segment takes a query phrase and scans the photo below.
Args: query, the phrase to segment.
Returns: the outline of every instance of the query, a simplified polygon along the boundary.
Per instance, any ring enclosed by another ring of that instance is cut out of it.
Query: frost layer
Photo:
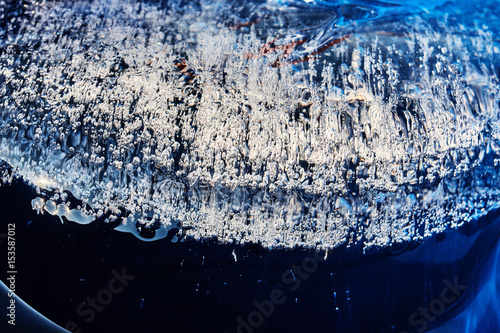
[[[36,186],[60,192],[67,190],[90,207],[96,219],[103,215],[142,227],[180,228],[180,234],[198,239],[213,237],[225,242],[256,242],[268,247],[302,246],[323,249],[360,242],[367,247],[417,240],[448,227],[455,228],[498,206],[500,196],[497,166],[499,159],[499,35],[477,20],[494,22],[496,15],[483,1],[484,14],[470,4],[469,13],[454,7],[449,16],[438,10],[411,15],[399,11],[389,20],[367,20],[363,13],[368,5],[329,9],[310,7],[307,15],[299,13],[304,3],[282,7],[278,4],[251,6],[252,16],[245,15],[249,7],[206,2],[185,4],[176,1],[159,7],[148,2],[96,1],[91,3],[74,1],[27,4],[15,18],[4,19],[0,32],[0,155]],[[347,37],[327,49],[322,49],[326,33]],[[301,45],[290,47],[295,40],[306,40]],[[275,52],[265,52],[264,46],[276,47]],[[342,20],[340,27],[326,25]],[[265,44],[280,36],[274,44]]]

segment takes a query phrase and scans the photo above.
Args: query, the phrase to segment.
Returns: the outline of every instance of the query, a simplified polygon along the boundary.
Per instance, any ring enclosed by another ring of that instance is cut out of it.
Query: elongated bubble
[[[499,18],[493,2],[469,3],[466,9],[453,2],[438,2],[432,7],[400,7],[397,2],[381,3],[334,1],[274,3],[171,2],[161,5],[146,1],[36,2],[23,7],[22,14],[3,23],[0,32],[0,156],[50,197],[32,204],[40,211],[67,210],[56,214],[74,221],[121,221],[120,229],[143,237],[162,238],[173,228],[182,237],[204,238],[214,237],[223,242],[256,242],[268,247],[309,247],[327,250],[346,243],[370,247],[417,240],[450,227],[455,228],[499,206],[498,166],[499,158],[499,52],[498,31],[476,24],[475,16],[491,15],[491,23]],[[63,203],[66,190],[81,202],[80,213]],[[441,7],[454,14],[445,16]]]

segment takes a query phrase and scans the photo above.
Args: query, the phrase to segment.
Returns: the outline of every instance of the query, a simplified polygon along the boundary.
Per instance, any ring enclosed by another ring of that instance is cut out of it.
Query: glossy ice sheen
[[[197,240],[214,237],[223,242],[258,243],[267,247],[331,249],[343,244],[362,244],[366,249],[417,240],[471,222],[498,206],[500,195],[498,178],[499,146],[499,47],[495,23],[499,16],[494,2],[433,2],[432,6],[421,3],[351,1],[283,2],[168,2],[161,4],[125,1],[29,3],[23,13],[2,25],[0,47],[0,155],[53,201],[68,191],[81,201],[85,214],[101,218],[97,223],[122,221],[138,235],[147,229],[154,240],[177,228],[180,237],[191,237]]]

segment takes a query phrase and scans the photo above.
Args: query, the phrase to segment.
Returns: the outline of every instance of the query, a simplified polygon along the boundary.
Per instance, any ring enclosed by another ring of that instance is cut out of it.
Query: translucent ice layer
[[[417,240],[449,227],[456,228],[499,206],[499,46],[498,31],[486,25],[500,18],[494,1],[468,2],[466,9],[444,0],[429,8],[396,2],[272,1],[262,4],[231,2],[147,2],[100,1],[37,2],[19,8],[18,16],[4,18],[0,27],[0,157],[12,165],[26,179],[42,189],[50,188],[54,205],[65,190],[93,209],[84,216],[115,218],[134,228],[159,228],[179,228],[179,235],[197,238],[215,237],[224,242],[256,242],[268,247],[311,247],[328,250],[342,244],[361,243],[367,247]]]

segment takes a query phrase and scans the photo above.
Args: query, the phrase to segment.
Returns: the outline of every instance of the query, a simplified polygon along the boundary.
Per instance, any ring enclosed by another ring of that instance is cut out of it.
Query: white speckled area
[[[440,14],[439,5],[430,14],[423,6],[410,13],[391,7],[335,6],[319,0],[314,8],[301,1],[285,3],[272,2],[252,7],[253,16],[244,15],[244,6],[231,7],[205,2],[163,8],[131,1],[102,1],[42,2],[31,5],[30,18],[18,18],[0,41],[0,157],[16,168],[18,173],[38,187],[58,193],[67,190],[90,207],[77,220],[110,212],[113,219],[121,207],[131,217],[123,222],[148,226],[160,222],[166,230],[179,225],[179,235],[197,238],[215,237],[224,242],[256,242],[268,247],[302,247],[330,249],[342,244],[363,243],[365,247],[384,246],[397,242],[417,240],[449,227],[455,228],[497,207],[500,196],[498,176],[499,146],[499,40],[489,26],[478,26],[457,7],[454,16]],[[316,18],[315,23],[300,20],[300,10],[309,10]]]

